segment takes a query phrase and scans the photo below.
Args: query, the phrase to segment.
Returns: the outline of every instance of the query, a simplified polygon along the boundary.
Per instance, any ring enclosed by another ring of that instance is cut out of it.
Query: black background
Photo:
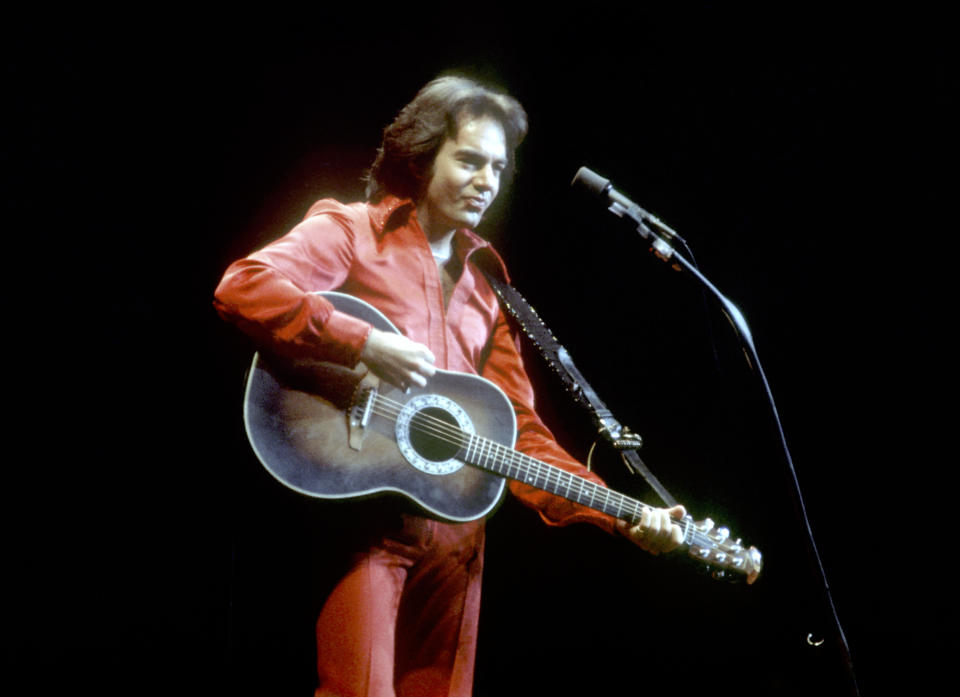
[[[697,518],[710,515],[765,552],[766,570],[754,587],[716,583],[677,555],[656,560],[588,527],[549,529],[511,500],[490,521],[476,692],[484,695],[609,693],[619,688],[675,693],[850,694],[849,682],[768,407],[727,322],[695,283],[654,258],[634,231],[568,186],[579,166],[589,165],[686,237],[703,272],[746,314],[778,408],[810,521],[863,694],[928,685],[956,645],[949,565],[950,453],[936,443],[949,424],[949,249],[956,226],[945,204],[953,188],[952,115],[956,78],[943,16],[883,16],[797,8],[746,12],[706,3],[673,10],[553,11],[537,19],[511,19],[488,8],[354,12],[84,15],[12,18],[6,27],[7,169],[8,365],[12,380],[8,504],[9,617],[3,650],[27,675],[35,695],[83,688],[126,693],[307,695],[313,690],[313,624],[338,538],[338,511],[283,490],[256,463],[244,437],[239,407],[249,348],[211,310],[211,293],[227,263],[285,232],[323,195],[355,200],[382,129],[425,81],[453,69],[500,84],[523,102],[532,122],[515,181],[481,229],[503,253],[516,281],[620,420],[645,435],[644,458]],[[592,440],[584,417],[544,382],[542,407],[562,442],[582,457]],[[617,487],[655,503],[651,494],[602,451],[596,469]]]

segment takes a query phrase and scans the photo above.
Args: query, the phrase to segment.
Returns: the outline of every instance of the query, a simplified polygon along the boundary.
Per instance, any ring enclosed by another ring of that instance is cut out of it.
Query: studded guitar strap
[[[512,286],[484,270],[486,278],[498,296],[504,310],[518,325],[526,336],[537,349],[545,361],[577,403],[589,411],[600,435],[616,449],[631,472],[641,475],[668,506],[674,506],[677,502],[647,467],[636,451],[642,444],[642,438],[619,423],[576,367],[568,352],[556,339],[528,301]]]

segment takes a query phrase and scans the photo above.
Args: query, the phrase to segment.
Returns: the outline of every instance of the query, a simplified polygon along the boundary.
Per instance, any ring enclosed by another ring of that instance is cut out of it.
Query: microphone
[[[570,185],[579,186],[585,189],[590,193],[603,199],[608,205],[611,211],[620,217],[627,215],[640,225],[643,234],[646,222],[657,226],[668,238],[675,238],[683,242],[682,238],[673,230],[653,215],[613,188],[610,180],[604,178],[595,172],[586,167],[580,167]]]

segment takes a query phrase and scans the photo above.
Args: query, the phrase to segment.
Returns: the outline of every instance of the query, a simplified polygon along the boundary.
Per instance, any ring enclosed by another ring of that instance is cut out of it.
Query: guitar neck
[[[647,504],[555,466],[543,462],[500,444],[478,436],[464,434],[461,452],[464,461],[474,466],[529,485],[551,493],[632,524],[639,522],[644,510],[654,508]],[[700,529],[688,515],[674,522],[681,527],[683,535],[681,546],[709,550],[716,546],[716,540],[711,537],[709,531]]]
[[[475,435],[469,435],[461,451],[464,460],[472,465],[551,493],[624,521],[635,523],[640,520],[643,510],[651,507],[644,503],[557,467],[540,461],[513,449]],[[693,531],[691,527],[684,524],[684,543]]]

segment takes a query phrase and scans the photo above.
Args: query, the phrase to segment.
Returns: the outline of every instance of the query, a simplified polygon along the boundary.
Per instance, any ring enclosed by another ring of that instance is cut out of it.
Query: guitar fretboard
[[[500,444],[475,435],[463,434],[462,458],[471,465],[549,492],[632,524],[640,520],[643,510],[650,507],[644,503],[557,467],[543,462]],[[677,521],[684,533],[684,544],[688,544],[698,537],[696,528],[685,520]]]

